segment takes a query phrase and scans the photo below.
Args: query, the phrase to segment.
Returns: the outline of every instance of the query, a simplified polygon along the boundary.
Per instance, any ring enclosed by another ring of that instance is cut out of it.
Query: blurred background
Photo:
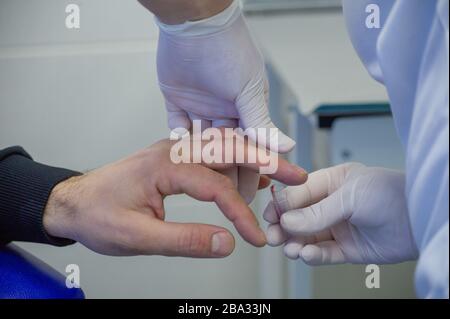
[[[151,15],[134,0],[0,0],[0,149],[12,145],[21,145],[39,162],[83,171],[95,168],[116,160],[168,136],[163,100],[157,84],[155,63],[158,33]],[[327,0],[246,0],[245,7],[248,21],[265,54],[271,85],[271,113],[276,122],[299,142],[290,158],[310,171],[348,161],[359,161],[367,164],[403,169],[403,155],[390,114],[385,91],[368,76],[348,40],[339,1]],[[284,258],[279,248],[254,249],[237,237],[237,246],[232,256],[222,260],[202,260],[154,257],[113,258],[94,254],[79,244],[65,248],[57,248],[34,244],[19,245],[63,273],[67,264],[78,264],[81,271],[81,284],[88,298],[414,298],[413,277],[414,263],[381,267],[381,289],[367,289],[365,285],[365,267],[350,265],[313,268]],[[183,196],[167,198],[166,209],[170,220],[214,223],[232,227],[213,205],[196,202]],[[78,4],[81,10],[81,29],[67,29],[65,8],[68,4]],[[266,191],[260,193],[252,207],[259,218],[270,196]]]

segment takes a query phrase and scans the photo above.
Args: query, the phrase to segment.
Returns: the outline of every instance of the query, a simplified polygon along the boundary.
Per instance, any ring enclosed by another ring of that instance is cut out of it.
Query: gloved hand
[[[160,30],[157,61],[159,83],[166,102],[169,126],[172,129],[182,128],[189,129],[193,119],[203,120],[204,129],[211,126],[216,127],[269,128],[275,128],[268,111],[268,84],[263,57],[252,38],[241,11],[239,1],[234,1],[229,8],[217,15],[207,19],[176,25],[168,25],[156,20]],[[277,137],[273,131],[270,139],[272,151],[283,153],[290,151],[296,145],[293,140],[281,133]],[[250,132],[250,139],[256,141],[256,132]],[[259,138],[259,144],[267,145],[267,139]],[[273,148],[278,145],[278,149]]]
[[[290,187],[278,192],[274,192],[274,200],[270,202],[264,213],[264,218],[270,223],[267,238],[270,245],[275,246],[285,243],[284,250],[286,256],[292,259],[300,258],[309,265],[350,263],[361,264],[387,264],[413,260],[418,257],[418,251],[412,235],[404,192],[405,183],[403,174],[395,171],[379,168],[370,168],[360,164],[351,163],[313,172],[305,185]]]
[[[160,31],[157,62],[159,83],[166,102],[168,117],[168,124],[171,129],[190,128],[193,120],[202,120],[202,130],[212,127],[240,127],[244,129],[259,128],[275,128],[268,111],[268,94],[269,90],[263,57],[252,38],[242,14],[239,1],[235,0],[224,12],[210,18],[193,22],[189,21],[180,25],[166,25],[157,20]],[[244,168],[233,168],[226,174],[232,180],[248,204],[252,201],[257,190],[259,175]],[[258,135],[257,130],[246,130],[250,139],[270,148],[274,152],[285,153],[293,149],[295,142],[278,130]]]

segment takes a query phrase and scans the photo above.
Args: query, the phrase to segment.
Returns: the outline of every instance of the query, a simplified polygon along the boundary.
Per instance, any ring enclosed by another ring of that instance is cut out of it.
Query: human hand
[[[57,185],[53,190],[44,213],[44,228],[52,236],[76,240],[92,250],[105,255],[155,255],[201,257],[223,257],[228,255],[234,250],[234,238],[228,230],[218,226],[199,224],[186,224],[165,222],[164,198],[169,195],[185,193],[198,200],[215,202],[227,218],[231,220],[244,239],[256,246],[262,246],[266,243],[264,233],[260,230],[256,219],[250,209],[238,193],[229,178],[215,171],[231,168],[235,164],[175,164],[171,161],[170,154],[174,142],[164,140],[125,159],[90,172],[80,177],[74,177]],[[271,177],[291,185],[305,182],[307,175],[300,169],[279,158],[278,169]],[[242,163],[249,169],[258,170],[262,163]],[[250,151],[254,146],[245,144],[245,149]],[[261,182],[267,186],[267,179]]]
[[[301,258],[306,264],[315,265],[348,263],[365,264],[369,263],[384,264],[395,263],[416,259],[419,255],[411,232],[407,207],[404,191],[404,175],[395,171],[379,168],[370,168],[360,164],[351,163],[317,171],[309,175],[308,181],[301,186],[289,187],[279,192],[274,192],[274,199],[266,208],[264,217],[270,224],[267,234],[269,244],[273,246],[284,244],[284,254],[291,259]]]

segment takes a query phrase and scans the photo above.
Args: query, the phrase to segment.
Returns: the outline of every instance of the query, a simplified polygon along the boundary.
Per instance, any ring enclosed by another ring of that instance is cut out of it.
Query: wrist
[[[58,184],[53,188],[44,211],[43,220],[44,230],[51,236],[61,238],[76,240],[73,231],[78,209],[77,208],[77,192],[79,181],[85,177],[83,176],[76,176],[66,180]]]
[[[170,0],[172,1],[164,0],[138,0],[141,4],[158,17],[161,22],[170,25],[182,24],[187,21],[194,21],[208,18],[217,14],[226,9],[234,0]]]
[[[225,10],[235,1],[233,0],[202,0],[193,2],[196,3],[196,7],[191,17],[182,22],[191,21],[197,21],[207,19],[216,15],[217,15]]]
[[[242,12],[239,0],[234,0],[229,2],[227,6],[222,10],[206,17],[199,19],[192,19],[179,24],[167,24],[157,16],[155,20],[161,31],[172,36],[187,37],[204,36],[217,33],[231,26],[241,15]]]

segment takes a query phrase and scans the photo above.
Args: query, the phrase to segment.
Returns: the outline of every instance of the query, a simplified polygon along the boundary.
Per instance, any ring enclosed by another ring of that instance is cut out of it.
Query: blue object
[[[0,247],[0,299],[84,299],[84,294],[81,289],[73,288],[67,288],[65,284],[65,277],[45,263],[28,253],[14,245]]]

